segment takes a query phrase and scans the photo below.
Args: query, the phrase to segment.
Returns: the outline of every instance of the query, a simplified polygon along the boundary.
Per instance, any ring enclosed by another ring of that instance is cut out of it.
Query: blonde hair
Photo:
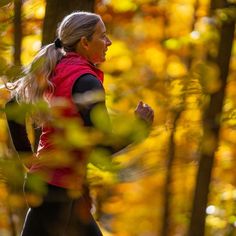
[[[58,48],[54,43],[49,44],[41,48],[41,49],[34,58],[30,65],[26,69],[23,77],[18,80],[14,83],[14,97],[15,95],[18,102],[31,103],[35,103],[43,98],[46,91],[53,91],[53,85],[50,80],[50,79],[57,64],[61,59],[66,52],[70,52],[75,51],[76,44],[77,44],[82,36],[84,36],[89,40],[91,40],[97,23],[101,20],[100,16],[96,14],[87,12],[74,12],[64,18],[60,24],[57,30],[57,36],[60,40],[62,48]]]

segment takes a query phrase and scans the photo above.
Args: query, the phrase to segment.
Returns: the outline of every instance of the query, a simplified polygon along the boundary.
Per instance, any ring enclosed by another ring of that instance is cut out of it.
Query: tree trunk
[[[46,9],[43,27],[42,44],[43,45],[49,44],[49,43],[53,42],[56,36],[56,30],[59,22],[68,14],[74,11],[86,11],[93,12],[95,7],[95,0],[47,0],[46,3]]]
[[[210,96],[210,102],[208,107],[205,112],[204,117],[204,129],[203,146],[207,139],[211,138],[215,142],[212,146],[207,152],[203,149],[201,154],[197,176],[196,183],[193,205],[192,213],[190,223],[188,235],[191,236],[204,236],[205,230],[206,207],[207,207],[209,189],[214,161],[214,155],[219,143],[219,137],[220,123],[219,119],[222,112],[226,85],[228,73],[232,47],[235,28],[235,20],[231,20],[222,22],[222,26],[220,30],[220,40],[218,48],[218,54],[216,60],[218,66],[220,71],[220,77],[222,85],[220,90]],[[227,7],[226,2],[221,2],[221,3],[217,0],[217,2],[212,2],[211,7],[221,6]]]
[[[20,66],[21,64],[21,53],[22,35],[21,18],[21,12],[22,4],[22,0],[14,0],[14,36],[14,63],[16,66]]]
[[[175,141],[175,132],[177,127],[177,123],[181,114],[182,109],[181,111],[177,111],[173,116],[174,116],[173,121],[173,130],[171,131],[169,143],[169,151],[167,159],[167,167],[165,179],[164,190],[164,197],[163,216],[163,221],[162,225],[161,234],[162,236],[166,236],[170,235],[170,231],[171,211],[171,197],[172,195],[171,191],[172,187],[173,171],[173,165],[175,157],[175,146],[176,148]]]
[[[171,234],[170,230],[171,214],[171,199],[172,195],[171,188],[172,190],[173,170],[173,166],[175,159],[175,151],[176,147],[175,140],[175,135],[177,127],[177,125],[183,111],[184,111],[186,102],[186,93],[184,93],[182,100],[182,107],[177,110],[172,112],[172,119],[173,129],[171,130],[168,149],[169,151],[167,158],[166,174],[165,178],[164,187],[164,196],[162,225],[161,232],[161,236],[167,236]],[[197,16],[196,12],[197,12],[199,4],[199,0],[196,0],[194,8],[194,13],[192,21],[192,27],[191,31],[194,30],[196,20]],[[186,66],[190,71],[190,69],[192,62],[192,57],[189,56],[186,60]],[[188,81],[190,80],[188,80],[184,82],[184,87],[183,91],[187,91],[189,82]]]

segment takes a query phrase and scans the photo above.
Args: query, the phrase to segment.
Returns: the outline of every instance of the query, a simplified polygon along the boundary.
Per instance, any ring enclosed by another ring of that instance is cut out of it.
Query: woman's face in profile
[[[105,61],[106,54],[106,50],[107,52],[109,46],[112,44],[111,40],[107,37],[106,32],[106,28],[103,22],[100,20],[97,24],[95,28],[95,31],[90,41],[88,41],[87,48],[87,54],[88,60],[94,64],[98,64]]]

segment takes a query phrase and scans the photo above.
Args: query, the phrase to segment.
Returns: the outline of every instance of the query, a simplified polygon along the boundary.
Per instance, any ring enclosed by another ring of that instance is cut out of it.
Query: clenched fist
[[[146,104],[141,101],[140,101],[138,105],[135,110],[135,115],[139,118],[144,121],[149,125],[151,125],[153,123],[154,117],[154,112],[152,108],[150,106]]]

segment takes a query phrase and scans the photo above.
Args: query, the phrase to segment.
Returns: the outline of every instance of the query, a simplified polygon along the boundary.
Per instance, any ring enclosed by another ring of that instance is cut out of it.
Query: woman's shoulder
[[[100,80],[95,76],[92,74],[88,73],[78,77],[73,86],[73,93],[82,93],[86,91],[93,90],[103,90],[103,86]]]

